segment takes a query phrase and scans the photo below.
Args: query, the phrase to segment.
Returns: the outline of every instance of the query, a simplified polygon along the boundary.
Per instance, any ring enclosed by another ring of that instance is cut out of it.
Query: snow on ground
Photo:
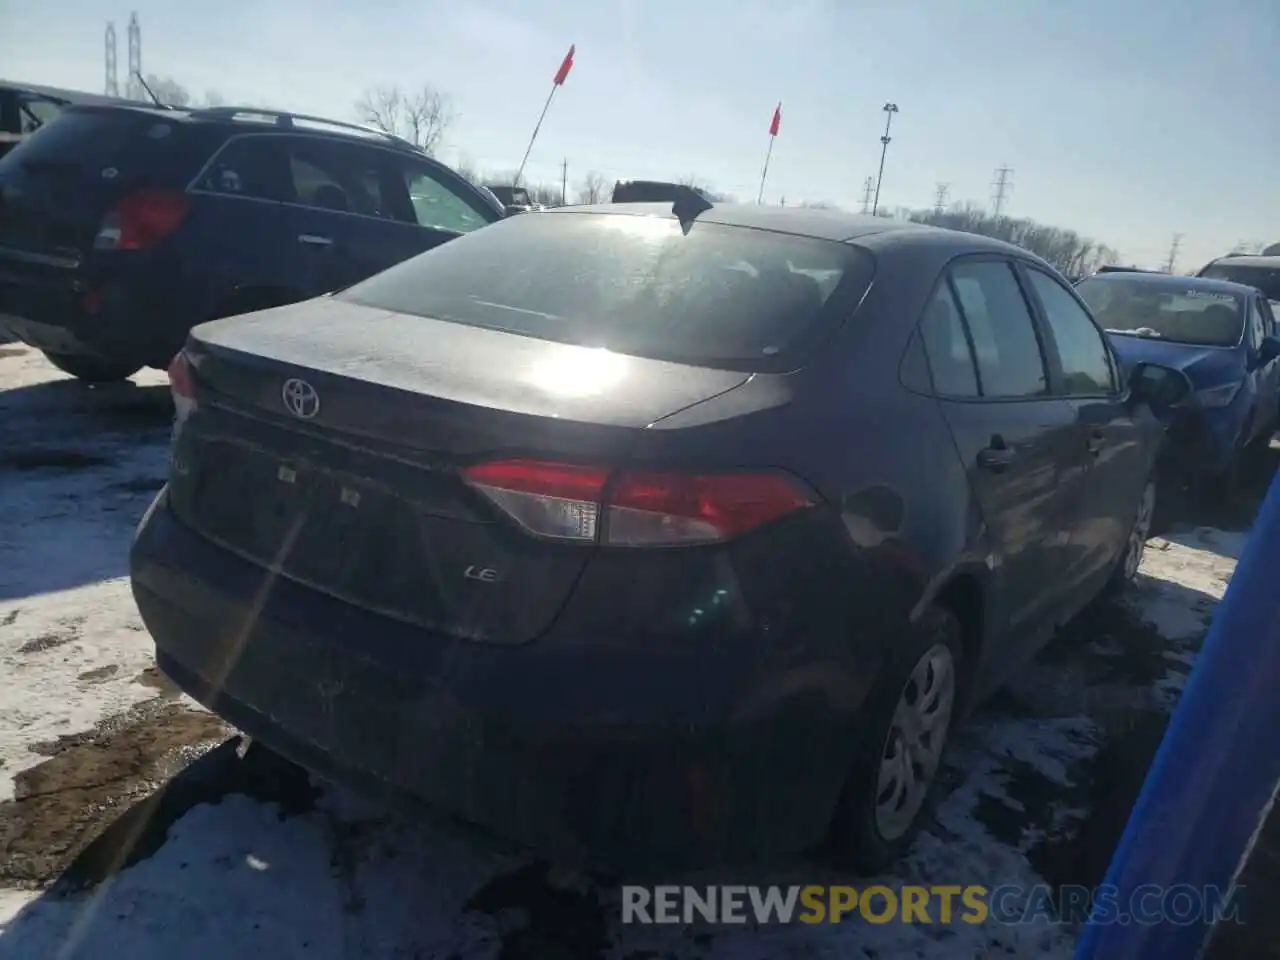
[[[622,927],[617,889],[549,884],[545,870],[522,855],[434,823],[407,823],[341,791],[258,769],[235,757],[221,723],[165,685],[150,668],[151,647],[128,592],[125,556],[133,528],[163,478],[168,426],[162,376],[142,376],[140,386],[90,390],[60,377],[32,351],[0,346],[0,846],[0,959],[45,957],[215,958],[488,957],[704,957],[1070,957],[1074,932],[1062,926],[800,925],[759,929]],[[1058,853],[1101,802],[1084,790],[1085,770],[1123,715],[1169,708],[1238,557],[1243,535],[1195,527],[1151,541],[1140,582],[1118,603],[1082,617],[959,735],[945,775],[947,790],[929,827],[886,884],[1041,883]],[[827,869],[797,861],[732,881],[759,884],[854,882]]]

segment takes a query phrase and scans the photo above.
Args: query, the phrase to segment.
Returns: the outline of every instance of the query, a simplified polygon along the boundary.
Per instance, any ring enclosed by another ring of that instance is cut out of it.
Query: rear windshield
[[[120,119],[119,115],[71,109],[50,118],[24,141],[20,154],[16,150],[14,156],[20,156],[25,163],[43,163],[70,164],[80,167],[106,166],[132,134],[133,125]]]
[[[1280,269],[1265,266],[1247,265],[1235,265],[1228,263],[1216,263],[1205,268],[1201,273],[1202,277],[1227,280],[1247,285],[1260,290],[1267,299],[1274,302],[1280,302]]]
[[[1121,279],[1114,274],[1108,279],[1084,280],[1075,288],[1100,323],[1109,333],[1129,336],[1146,337],[1205,346],[1234,346],[1240,342],[1243,329],[1244,304],[1242,298],[1233,294],[1134,279]]]
[[[165,178],[183,182],[191,177],[208,151],[208,146],[187,135],[177,119],[171,120],[149,112],[114,108],[70,107],[50,118],[0,161],[0,172],[11,164],[29,174],[91,174],[97,177],[104,169],[115,168],[112,178],[118,183],[163,173]]]
[[[872,280],[874,264],[869,253],[842,243],[701,222],[691,224],[686,235],[677,220],[650,216],[560,213],[536,218],[513,218],[437,247],[348,289],[338,297],[372,307],[649,358],[746,371],[786,370],[800,365],[813,347],[856,306]]]

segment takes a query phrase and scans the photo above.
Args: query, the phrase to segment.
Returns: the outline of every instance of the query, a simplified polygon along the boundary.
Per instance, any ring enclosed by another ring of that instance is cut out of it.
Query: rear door
[[[1078,433],[1076,442],[1085,453],[1086,472],[1080,498],[1067,517],[1071,533],[1069,561],[1062,574],[1073,594],[1069,604],[1080,607],[1090,599],[1124,547],[1147,477],[1153,425],[1140,408],[1126,404],[1118,366],[1100,329],[1077,297],[1055,277],[1027,263],[1021,268],[1049,336],[1050,358],[1056,369],[1054,392],[1068,400],[1076,415]]]
[[[925,343],[944,411],[999,556],[995,559],[1000,592],[998,634],[1002,648],[991,653],[1012,661],[1030,652],[1052,624],[1052,614],[1062,596],[1062,570],[1067,560],[1070,535],[1069,518],[1079,494],[1084,468],[1072,406],[1051,393],[1049,372],[1036,324],[1010,262],[1002,258],[966,258],[952,263],[939,286],[924,322]],[[939,367],[945,367],[945,381],[939,379]]]
[[[249,287],[291,288],[291,293],[303,293],[297,277],[295,245],[283,202],[289,192],[285,138],[271,133],[235,135],[224,142],[187,189],[192,201],[189,223],[193,235],[219,239],[206,246],[204,268],[218,294]]]

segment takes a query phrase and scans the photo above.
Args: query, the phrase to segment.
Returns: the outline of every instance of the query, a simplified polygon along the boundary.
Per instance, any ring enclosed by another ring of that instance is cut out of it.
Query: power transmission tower
[[[141,100],[147,99],[140,80],[142,76],[142,61],[140,24],[136,12],[131,13],[128,29],[128,43],[129,75],[127,87],[130,99]]]
[[[1169,255],[1165,265],[1165,272],[1171,274],[1174,272],[1175,264],[1183,234],[1178,233],[1173,236]]]
[[[947,204],[950,184],[948,183],[939,182],[936,187],[935,192],[935,199],[934,210],[935,214],[942,214],[945,210]]]
[[[875,177],[868,176],[864,183],[864,191],[861,212],[868,215],[871,211],[872,198],[875,187]]]
[[[119,90],[117,76],[117,38],[113,21],[106,24],[105,41],[105,91],[106,96],[119,97]]]
[[[994,216],[998,218],[1002,216],[1007,198],[1012,189],[1012,169],[1005,166],[996,169],[993,185],[993,208]]]
[[[562,187],[561,206],[567,205],[567,157],[562,162]]]

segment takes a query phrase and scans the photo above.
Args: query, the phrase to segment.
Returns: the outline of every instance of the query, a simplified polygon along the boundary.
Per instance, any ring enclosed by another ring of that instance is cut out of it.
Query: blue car
[[[1270,303],[1257,288],[1223,280],[1144,273],[1106,273],[1081,281],[1075,288],[1109,336],[1121,365],[1127,369],[1142,361],[1180,369],[1190,379],[1195,391],[1185,402],[1163,412],[1167,428],[1166,453],[1172,464],[1195,479],[1231,484],[1236,478],[1242,451],[1252,444],[1269,442],[1280,408],[1280,344]]]

